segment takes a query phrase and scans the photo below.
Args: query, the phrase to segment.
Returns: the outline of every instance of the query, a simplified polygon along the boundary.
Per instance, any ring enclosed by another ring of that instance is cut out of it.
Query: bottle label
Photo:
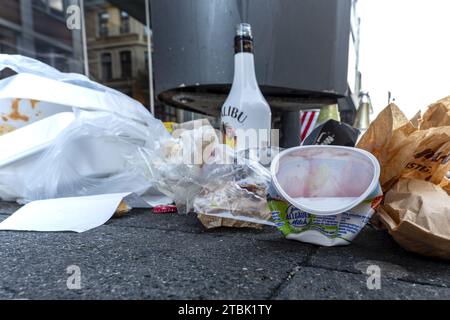
[[[237,122],[240,126],[244,124],[248,118],[248,115],[237,107],[227,106],[222,109],[221,118],[222,116],[222,124],[221,128],[223,137],[223,143],[229,146],[234,149],[236,149],[238,136],[236,130],[237,128],[233,126],[230,122],[235,123]],[[232,121],[226,121],[230,119]]]
[[[221,125],[222,136],[223,138],[223,143],[227,145],[231,148],[235,149],[237,145],[237,137],[235,128],[234,128],[228,123],[223,121]]]
[[[265,148],[270,146],[270,138],[271,132],[270,128],[263,129],[263,128],[258,129],[252,128],[236,128],[225,119],[223,119],[221,125],[222,143],[225,144],[234,149],[241,150],[257,148]]]
[[[242,111],[240,111],[240,109],[236,107],[229,106],[224,108],[223,109],[221,114],[222,118],[224,117],[230,117],[234,119],[241,124],[243,124],[246,120],[249,117]]]

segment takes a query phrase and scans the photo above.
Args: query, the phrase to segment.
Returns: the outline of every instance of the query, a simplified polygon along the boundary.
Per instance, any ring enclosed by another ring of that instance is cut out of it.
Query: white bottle
[[[251,148],[262,148],[270,146],[271,116],[271,109],[261,92],[256,79],[254,62],[253,47],[253,39],[250,25],[246,23],[242,23],[237,26],[237,31],[235,39],[234,78],[231,90],[221,110],[221,127],[223,142],[238,151]]]

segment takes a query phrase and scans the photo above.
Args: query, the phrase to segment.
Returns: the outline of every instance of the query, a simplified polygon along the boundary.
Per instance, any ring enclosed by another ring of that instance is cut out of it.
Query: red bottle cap
[[[177,207],[174,205],[158,205],[160,206],[155,206],[153,209],[153,213],[156,214],[176,213],[177,213]]]

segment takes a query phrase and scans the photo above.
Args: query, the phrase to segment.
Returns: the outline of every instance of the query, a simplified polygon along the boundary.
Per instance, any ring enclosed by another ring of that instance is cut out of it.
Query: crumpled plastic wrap
[[[271,179],[269,171],[255,161],[238,156],[228,146],[221,144],[215,130],[203,120],[198,122],[196,127],[189,123],[178,131],[173,133],[174,139],[164,145],[163,150],[164,158],[157,158],[162,154],[150,156],[151,162],[148,166],[153,173],[156,187],[165,194],[174,199],[179,211],[184,213],[194,211],[201,214],[219,218],[226,214],[227,218],[248,219],[255,223],[265,222],[270,219],[270,214],[265,197]],[[208,222],[206,227],[213,218],[203,219]],[[233,227],[239,225],[232,222]],[[213,224],[217,224],[217,218]]]
[[[224,219],[236,219],[241,221],[259,224],[267,224],[271,217],[266,198],[267,193],[270,183],[270,175],[267,170],[256,163],[251,163],[247,160],[241,165],[236,165],[233,167],[234,175],[227,181],[216,180],[216,183],[211,183],[206,186],[194,200],[194,210],[199,213]],[[208,223],[204,225],[208,228]],[[248,226],[246,223],[242,226]],[[239,226],[235,224],[232,226]]]

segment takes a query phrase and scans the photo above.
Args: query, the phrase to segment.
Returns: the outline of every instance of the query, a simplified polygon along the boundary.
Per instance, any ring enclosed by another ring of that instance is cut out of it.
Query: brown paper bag
[[[391,104],[381,112],[358,143],[357,147],[368,151],[375,155],[380,163],[381,169],[380,182],[385,192],[401,177],[417,178],[439,184],[450,169],[450,118],[438,122],[435,118],[443,116],[441,107],[445,107],[450,115],[450,97],[448,106],[442,103],[432,105],[424,115],[423,119],[419,120],[420,130],[412,123],[417,121],[416,117],[410,122],[395,104]],[[441,127],[431,127],[437,125]]]
[[[450,195],[450,179],[447,178],[442,181],[440,185],[443,189],[445,191]]]
[[[450,196],[440,187],[432,183],[420,180],[412,179],[400,179],[398,183],[385,195],[385,203],[379,211],[379,217],[382,222],[387,225],[389,232],[399,244],[407,250],[420,253],[424,255],[450,260]]]
[[[361,139],[357,146],[374,154],[380,162],[381,168],[380,183],[386,195],[384,202],[377,217],[387,228],[397,242],[407,249],[421,254],[449,259],[450,253],[450,181],[445,177],[450,168],[450,97],[441,100],[430,106],[421,119],[418,113],[410,122],[395,104],[389,105],[375,120]]]
[[[381,168],[380,183],[382,186],[389,181],[393,177],[397,176],[406,163],[398,164],[394,167],[388,166],[388,162],[390,162],[392,154],[396,154],[400,152],[408,152],[402,149],[405,147],[404,141],[407,137],[417,130],[413,123],[408,120],[398,107],[394,104],[391,104],[383,110],[361,138],[357,145],[357,147],[370,152],[377,158],[380,163]]]
[[[450,97],[447,97],[429,106],[428,110],[423,116],[423,118],[420,124],[420,129],[425,130],[431,128],[445,126],[450,126]]]
[[[400,143],[395,153],[391,153],[388,160],[385,165],[383,187],[387,188],[394,183],[401,177],[419,179],[432,182],[439,185],[450,168],[450,126],[447,127],[433,128],[426,130],[421,130],[414,132]]]

